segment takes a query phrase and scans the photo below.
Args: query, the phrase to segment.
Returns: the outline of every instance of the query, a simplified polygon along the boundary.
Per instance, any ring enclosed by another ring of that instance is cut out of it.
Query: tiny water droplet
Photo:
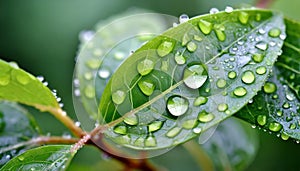
[[[91,80],[93,78],[93,74],[91,72],[88,72],[84,73],[84,78],[87,80]]]
[[[175,44],[173,42],[169,41],[165,41],[163,42],[158,46],[157,50],[157,54],[161,57],[163,57],[169,54],[173,49]]]
[[[234,95],[238,97],[242,97],[246,95],[247,93],[247,91],[244,87],[240,86],[238,88],[237,86],[233,92]]]
[[[198,116],[198,120],[201,122],[205,122],[204,123],[212,121],[214,119],[214,115],[210,113],[208,113],[205,111],[201,111]]]
[[[275,84],[271,82],[266,82],[264,86],[263,87],[264,92],[268,94],[274,93],[275,92],[277,88]]]
[[[215,14],[219,12],[220,11],[216,8],[211,8],[209,12],[211,14]]]
[[[79,89],[75,89],[74,91],[74,95],[77,97],[81,96],[79,95],[81,94]]]
[[[265,74],[267,70],[265,66],[260,66],[256,68],[256,73],[260,75],[261,75]]]
[[[208,99],[207,97],[200,96],[198,97],[194,100],[194,106],[199,106],[207,103]]]
[[[41,82],[45,81],[44,80],[44,77],[42,76],[37,76],[36,78]]]
[[[127,127],[122,125],[114,127],[113,131],[118,134],[124,135],[127,134]]]
[[[258,53],[252,55],[252,59],[254,62],[259,63],[263,61],[264,57],[264,55],[262,54],[256,54]]]
[[[139,63],[138,62],[137,68],[138,72],[143,76],[144,76],[150,73],[154,68],[155,63],[151,60],[150,59],[146,59],[144,60]]]
[[[93,55],[97,57],[101,56],[103,53],[103,51],[101,49],[97,48],[93,51]]]
[[[184,70],[184,81],[185,85],[189,87],[189,88],[196,89],[200,88],[205,82],[207,79],[208,78],[207,73],[204,67],[200,64],[195,64],[190,66]]]
[[[107,69],[103,68],[98,71],[98,76],[103,79],[107,79],[110,75],[110,71]]]
[[[296,129],[296,124],[292,123],[293,124],[290,124],[289,128],[293,130]]]
[[[18,160],[22,162],[25,158],[23,156],[19,156],[18,159]]]
[[[230,71],[228,74],[228,78],[232,79],[236,78],[237,75],[235,71]]]
[[[198,35],[195,35],[193,36],[194,40],[195,40],[199,42],[203,41],[202,40],[202,37]]]
[[[277,28],[274,28],[270,29],[270,30],[268,34],[269,36],[275,38],[279,36],[280,36],[281,32],[281,30]]]
[[[249,19],[249,14],[245,12],[240,12],[240,13],[238,17],[239,21],[243,24],[247,24]]]
[[[252,84],[255,80],[255,76],[253,72],[249,70],[247,71],[245,71],[242,75],[242,81],[246,84]]]
[[[261,19],[261,14],[259,13],[257,13],[255,19],[257,20],[255,21],[260,21]]]
[[[192,52],[196,51],[197,47],[196,43],[192,41],[190,41],[187,45],[187,47],[188,51]]]
[[[285,102],[282,107],[285,109],[286,109],[290,108],[290,104],[287,102]]]
[[[279,123],[275,122],[271,122],[269,125],[269,127],[268,127],[270,131],[277,132],[281,130],[282,129],[282,125]]]
[[[187,99],[186,99],[183,97],[176,95],[169,97],[167,101],[167,107],[170,113],[175,116],[180,116],[184,114],[185,114],[188,109],[189,104]]]
[[[284,113],[280,110],[276,112],[277,116],[282,116],[283,114]]]
[[[282,40],[285,40],[286,36],[285,34],[280,34],[279,38]]]
[[[201,128],[194,128],[193,131],[195,134],[200,134],[202,130]]]
[[[152,122],[152,123],[148,125],[148,131],[150,132],[154,132],[160,129],[161,129],[162,125],[163,127],[163,122],[161,121],[154,121],[156,122]]]
[[[262,126],[264,126],[267,122],[267,117],[264,115],[258,115],[257,118],[257,123]]]
[[[261,28],[257,31],[261,34],[265,34],[266,32],[267,31],[262,28]]]
[[[85,87],[87,88],[84,89],[84,93],[86,97],[90,98],[94,98],[95,96],[95,88],[93,86],[89,85]]]
[[[76,121],[75,124],[75,126],[80,127],[81,123],[78,121]]]
[[[152,95],[153,92],[155,88],[155,86],[152,80],[148,79],[143,79],[138,82],[138,86],[143,93],[148,96]]]
[[[176,53],[175,56],[175,60],[178,65],[182,65],[186,63],[186,59],[185,58],[182,54],[178,53]]]
[[[227,110],[228,109],[228,105],[225,103],[221,103],[223,104],[219,104],[218,107],[218,111],[223,112]]]
[[[226,6],[225,11],[226,13],[230,13],[233,12],[234,9],[230,6]]]
[[[191,119],[192,120],[187,120],[183,122],[182,127],[185,129],[191,129],[195,127],[197,123],[197,120]]]
[[[125,99],[126,95],[125,92],[121,90],[118,90],[112,94],[112,101],[116,104],[118,105],[123,103]]]
[[[114,58],[118,60],[122,60],[126,57],[125,53],[121,52],[115,52],[114,57]]]
[[[10,83],[10,79],[11,79],[10,75],[1,75],[0,78],[0,86],[5,86],[9,84]]]
[[[208,34],[212,31],[213,25],[213,24],[205,20],[201,19],[198,24],[199,27],[202,32],[203,33],[207,35]]]
[[[179,127],[175,127],[173,128],[167,132],[166,136],[170,138],[172,138],[179,134],[179,133],[181,130],[181,128]]]
[[[217,80],[216,84],[218,88],[224,88],[226,85],[226,80],[221,78]]]
[[[189,20],[189,16],[187,14],[183,14],[181,15],[180,15],[179,19],[179,23],[183,23],[188,21]]]
[[[96,69],[101,65],[101,61],[98,59],[89,59],[86,63],[87,66],[91,69]]]

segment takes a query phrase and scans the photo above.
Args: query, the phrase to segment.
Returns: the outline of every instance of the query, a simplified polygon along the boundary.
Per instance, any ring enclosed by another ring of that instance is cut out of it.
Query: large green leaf
[[[299,124],[300,114],[300,98],[299,94],[300,88],[300,33],[299,35],[300,24],[289,20],[285,20],[287,27],[287,38],[283,47],[283,53],[275,64],[272,75],[271,76],[261,92],[250,101],[251,103],[246,106],[240,111],[238,112],[236,116],[243,119],[252,124],[274,133],[278,136],[285,140],[291,137],[299,141],[300,139],[300,128]]]
[[[50,171],[61,171],[66,170],[75,153],[71,153],[70,150],[72,146],[70,145],[46,145],[48,146],[44,146],[29,150],[22,154],[16,157],[11,160],[0,169],[2,171],[24,170],[29,170]]]
[[[29,113],[24,109],[17,104],[3,101],[0,101],[0,168],[4,164],[9,160],[15,156],[36,145],[32,143],[27,143],[33,138],[39,135],[40,133],[39,129],[35,121]]]
[[[59,106],[55,97],[51,91],[39,80],[35,77],[21,69],[16,66],[6,62],[0,59],[0,99],[22,103],[28,105],[33,106],[41,110],[48,110],[51,108],[57,109]]]
[[[117,70],[108,83],[101,98],[99,109],[102,118],[99,119],[100,124],[108,123],[109,129],[105,132],[107,137],[117,143],[135,149],[157,149],[170,147],[181,143],[198,135],[241,109],[262,87],[277,57],[281,52],[281,48],[285,34],[285,28],[281,14],[265,10],[250,9],[230,11],[196,17],[169,30],[151,40],[130,56]],[[263,73],[258,72],[257,69],[265,69]]]

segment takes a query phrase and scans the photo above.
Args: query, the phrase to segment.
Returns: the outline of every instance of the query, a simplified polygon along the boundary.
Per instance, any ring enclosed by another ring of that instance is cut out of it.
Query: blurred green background
[[[20,67],[35,75],[43,75],[49,83],[50,88],[57,89],[59,96],[63,98],[64,108],[76,121],[72,101],[72,76],[75,63],[74,58],[79,44],[78,35],[81,30],[92,29],[95,24],[100,20],[116,14],[120,13],[133,7],[139,7],[153,10],[157,12],[178,16],[183,13],[185,13],[191,16],[207,13],[211,7],[216,7],[223,10],[227,5],[238,7],[244,4],[255,4],[255,0],[230,0],[226,1],[222,0],[145,0],[115,0],[111,1],[103,0],[90,0],[86,1],[80,0],[28,0],[24,1],[10,0],[0,0],[0,58],[10,61],[16,61]],[[300,155],[300,146],[293,142],[284,142],[274,136],[271,136],[264,132],[260,132],[261,139],[260,144],[260,149],[256,158],[248,170],[300,170],[300,167],[297,162]],[[300,0],[277,0],[272,4],[271,8],[277,9],[283,11],[286,16],[300,21]],[[47,114],[41,115],[35,112],[35,116],[45,132],[51,132],[57,135],[65,133],[62,125],[54,120],[52,116]],[[91,164],[97,162],[97,158],[102,156],[91,148],[86,148],[76,157],[74,162],[83,162],[87,164]],[[174,161],[180,164],[180,158],[169,157],[182,154],[182,148],[169,154],[161,156],[162,161],[173,163]],[[181,164],[184,167],[190,166],[190,169],[195,168],[195,163],[189,165]],[[178,171],[183,168],[177,167]]]

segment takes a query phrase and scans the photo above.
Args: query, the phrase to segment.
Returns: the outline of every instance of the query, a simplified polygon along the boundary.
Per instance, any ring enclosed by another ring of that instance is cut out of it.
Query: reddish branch
[[[275,0],[257,0],[256,5],[256,7],[261,8],[266,8],[270,7]]]

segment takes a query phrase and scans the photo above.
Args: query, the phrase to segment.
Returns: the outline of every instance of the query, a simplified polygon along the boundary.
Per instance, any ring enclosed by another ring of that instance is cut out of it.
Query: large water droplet
[[[247,71],[245,71],[242,75],[242,81],[246,84],[252,84],[255,80],[255,76],[253,72],[249,70]]]
[[[265,74],[267,70],[265,66],[260,66],[256,68],[256,73],[260,75],[261,75]]]
[[[198,24],[199,27],[202,32],[207,35],[208,34],[212,31],[213,25],[213,24],[209,22],[202,19],[201,19]]]
[[[273,28],[269,31],[268,35],[271,37],[275,38],[279,36],[280,36],[281,32],[281,30],[277,28]]]
[[[8,75],[0,75],[0,86],[5,86],[9,84],[10,83],[10,79],[11,79],[10,75],[6,74]]]
[[[277,132],[281,130],[282,129],[282,125],[281,124],[276,122],[272,122],[271,124],[270,122],[269,129],[270,130],[274,132]]]
[[[175,44],[173,42],[169,41],[165,41],[163,42],[158,46],[157,51],[158,55],[161,57],[163,57],[169,54],[173,49]]]
[[[98,76],[103,79],[107,79],[110,75],[110,71],[107,69],[103,68],[98,71]]]
[[[194,100],[194,106],[199,106],[207,103],[208,100],[207,97],[200,96],[198,97]]]
[[[87,98],[94,98],[95,96],[95,88],[93,86],[89,85],[84,89],[84,93]]]
[[[181,130],[181,128],[179,127],[175,127],[173,128],[169,131],[167,132],[166,136],[172,138],[179,134],[179,133]]]
[[[233,12],[233,8],[230,6],[226,6],[225,11],[226,13],[230,13]]]
[[[152,122],[152,123],[148,125],[148,131],[150,132],[154,132],[160,129],[161,129],[162,125],[163,127],[163,122],[161,121],[154,121],[156,122]]]
[[[124,122],[129,125],[137,125],[138,123],[138,117],[134,114],[130,114],[132,115],[127,116],[124,118]]]
[[[185,114],[188,109],[189,104],[187,99],[186,99],[183,97],[176,95],[175,96],[171,96],[167,101],[167,107],[170,113],[175,116],[179,116]]]
[[[257,119],[257,123],[262,126],[264,126],[265,125],[267,121],[267,117],[264,115],[258,115]]]
[[[219,104],[218,107],[218,111],[223,112],[227,110],[228,109],[228,105],[225,103],[221,103],[223,104]]]
[[[249,14],[245,12],[240,12],[240,13],[238,17],[239,21],[243,24],[247,24],[249,19]]]
[[[218,88],[224,88],[226,85],[226,80],[221,78],[222,79],[218,79],[216,84]]]
[[[184,70],[184,82],[189,88],[196,89],[200,88],[205,82],[207,79],[207,73],[204,67],[200,64],[195,64],[190,66]]]
[[[197,47],[196,43],[192,41],[190,41],[187,45],[187,47],[188,51],[192,52],[196,51]]]
[[[150,59],[146,59],[144,60],[139,63],[138,62],[137,68],[138,72],[143,76],[149,74],[154,68],[155,63],[151,60]]]
[[[138,84],[138,85],[140,89],[144,94],[148,96],[152,95],[153,92],[155,88],[155,86],[152,80],[147,79],[143,79],[139,81]]]
[[[115,129],[113,131],[118,134],[124,135],[127,134],[127,127],[122,125],[121,126],[117,126],[113,128]]]
[[[242,97],[246,95],[247,93],[247,91],[244,87],[240,86],[238,88],[237,86],[233,92],[234,95],[238,97]]]
[[[262,54],[253,54],[252,56],[252,60],[257,63],[259,63],[263,61],[264,57],[264,55]]]
[[[268,94],[274,93],[275,92],[277,88],[275,84],[271,82],[266,82],[264,86],[263,87],[264,92]]]
[[[268,43],[261,41],[262,42],[258,42],[255,46],[256,48],[264,51],[268,49]]]
[[[155,147],[157,144],[155,137],[149,136],[145,141],[145,146],[148,147]]]
[[[289,135],[287,135],[287,134],[283,132],[281,135],[282,140],[288,140],[289,139]]]
[[[126,95],[125,92],[121,90],[118,90],[112,94],[112,101],[116,104],[118,105],[123,103],[125,99]]]
[[[214,115],[210,113],[208,113],[205,111],[201,111],[198,116],[198,120],[201,122],[205,122],[204,123],[212,121],[214,119]]]

